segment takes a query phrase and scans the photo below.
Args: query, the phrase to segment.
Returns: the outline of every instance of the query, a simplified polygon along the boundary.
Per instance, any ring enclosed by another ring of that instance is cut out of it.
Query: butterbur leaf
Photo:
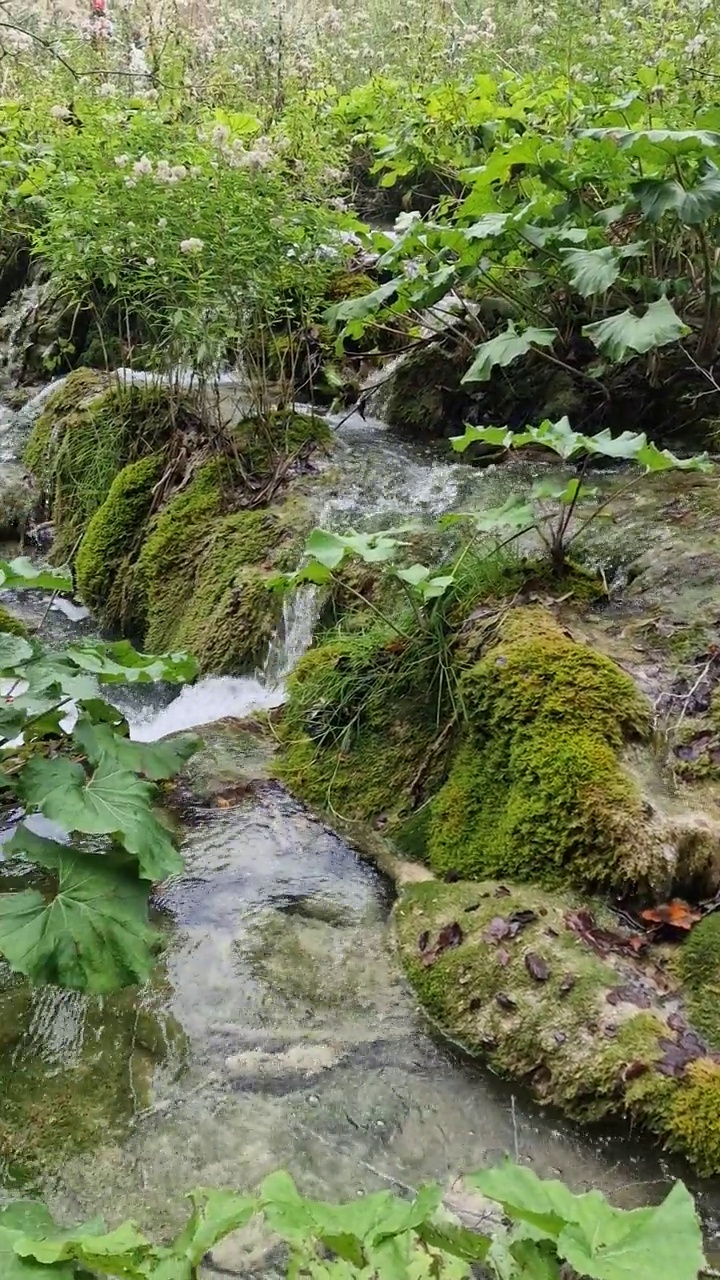
[[[429,578],[431,571],[428,567],[417,563],[405,569],[397,569],[396,576],[405,582],[413,586],[418,586]]]
[[[488,1237],[472,1231],[465,1227],[448,1222],[439,1223],[427,1221],[419,1224],[415,1229],[421,1240],[431,1247],[441,1249],[442,1251],[469,1263],[482,1262],[487,1256],[491,1241]]]
[[[594,1191],[587,1193],[585,1197],[576,1197],[561,1181],[541,1179],[530,1169],[507,1160],[492,1170],[484,1170],[466,1177],[465,1181],[502,1206],[505,1212],[513,1221],[530,1224],[534,1238],[545,1238],[556,1241],[567,1223],[577,1219],[576,1200],[586,1198],[594,1208],[608,1204],[600,1192]]]
[[[15,1252],[14,1243],[27,1234],[42,1236],[57,1231],[55,1223],[44,1205],[31,1201],[17,1201],[0,1210],[0,1275],[3,1280],[73,1280],[75,1270],[68,1264],[61,1263],[51,1268],[23,1259]]]
[[[23,1258],[34,1258],[39,1262],[49,1265],[59,1262],[74,1261],[108,1276],[134,1275],[130,1264],[142,1262],[143,1255],[152,1254],[152,1247],[131,1221],[106,1234],[101,1220],[39,1239],[24,1235],[15,1244],[16,1254]]]
[[[597,250],[573,249],[561,249],[561,256],[569,274],[571,282],[576,290],[585,297],[604,292],[616,281],[620,273],[620,263],[614,250],[608,246]]]
[[[197,677],[198,669],[195,659],[182,651],[160,655],[147,655],[136,650],[129,641],[122,640],[110,643],[87,643],[68,646],[66,653],[69,660],[82,670],[93,673],[100,684],[123,683],[147,683],[161,681],[173,683],[184,683],[192,681]]]
[[[652,349],[677,341],[689,332],[689,328],[677,315],[667,297],[649,304],[643,316],[637,317],[629,309],[595,323],[584,326],[582,331],[605,356],[614,361],[621,361],[631,354],[643,354]]]
[[[328,323],[335,325],[349,321],[368,320],[380,310],[385,307],[397,292],[399,287],[403,282],[399,280],[393,280],[362,296],[344,301],[328,309],[326,316]]]
[[[230,1191],[196,1187],[188,1196],[193,1205],[193,1212],[186,1226],[170,1247],[172,1253],[196,1266],[200,1263],[207,1252],[219,1241],[231,1232],[246,1224],[257,1210],[257,1202],[253,1199]]]
[[[72,574],[68,568],[52,569],[38,566],[27,557],[19,557],[10,561],[0,560],[0,589],[23,589],[48,590],[54,592],[72,592],[73,588]]]
[[[509,448],[512,443],[513,434],[508,428],[491,426],[483,427],[467,426],[463,436],[451,437],[451,445],[456,452],[463,452],[474,443],[479,442],[502,448]]]
[[[28,805],[37,809],[68,832],[77,831],[88,834],[121,836],[125,848],[138,859],[141,876],[157,882],[182,869],[182,860],[174,848],[168,833],[155,816],[151,807],[156,789],[104,756],[89,778],[79,764],[60,757],[53,760],[33,758],[25,766],[18,780],[18,792]]]
[[[702,1235],[693,1200],[686,1187],[678,1181],[660,1206],[623,1212],[605,1204],[603,1214],[586,1204],[579,1205],[575,1221],[570,1221],[561,1232],[557,1244],[557,1252],[578,1274],[590,1276],[595,1280],[636,1280],[641,1276],[652,1276],[654,1280],[695,1280],[706,1266],[702,1245]]]
[[[120,767],[142,775],[152,780],[171,779],[197,750],[201,744],[199,739],[190,735],[181,735],[170,740],[156,743],[136,742],[118,734],[107,724],[94,724],[84,716],[78,720],[73,730],[73,737],[93,765],[98,765],[103,757],[113,760]]]
[[[0,671],[5,672],[10,671],[33,656],[32,646],[24,637],[4,632],[0,634]]]
[[[526,354],[535,346],[548,347],[552,345],[557,335],[557,330],[529,327],[520,334],[511,320],[505,332],[482,344],[476,350],[475,359],[461,381],[465,384],[488,381],[495,366],[506,367],[522,356]]]
[[[633,184],[631,188],[634,196],[639,201],[643,214],[649,222],[657,223],[668,210],[678,210],[684,198],[684,189],[676,179],[652,178],[646,178]]]
[[[316,527],[309,536],[305,545],[306,554],[312,557],[329,570],[337,568],[342,562],[346,554],[345,544],[339,536]]]
[[[103,994],[134,983],[146,981],[152,970],[159,935],[148,924],[148,887],[100,856],[86,854],[41,836],[22,824],[4,847],[7,852],[21,855],[57,875],[57,894],[49,900],[35,890],[0,895],[0,950],[13,967],[37,982],[49,982],[80,990]]]

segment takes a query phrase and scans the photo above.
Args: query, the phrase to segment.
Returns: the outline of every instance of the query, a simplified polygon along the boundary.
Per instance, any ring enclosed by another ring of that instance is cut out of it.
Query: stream
[[[511,1155],[580,1191],[597,1186],[626,1208],[662,1198],[672,1177],[683,1176],[698,1196],[711,1244],[720,1232],[720,1195],[712,1184],[694,1182],[686,1167],[626,1134],[581,1130],[536,1107],[521,1091],[485,1073],[431,1033],[393,956],[389,927],[391,888],[373,868],[272,781],[259,739],[227,721],[282,702],[284,679],[311,641],[317,601],[309,589],[290,602],[261,672],[255,677],[206,678],[183,691],[144,687],[112,694],[130,720],[133,737],[146,740],[202,724],[206,746],[187,773],[186,872],[163,885],[154,906],[167,943],[150,985],[102,999],[49,989],[35,990],[7,972],[0,974],[0,1189],[8,1197],[28,1188],[44,1196],[61,1219],[104,1213],[113,1223],[128,1215],[162,1235],[184,1218],[183,1193],[197,1184],[250,1188],[276,1167],[288,1168],[305,1192],[337,1200],[386,1186],[407,1189],[435,1177],[450,1189],[457,1175]],[[393,437],[382,423],[353,415],[338,426],[339,442],[323,492],[322,522],[347,525],[430,517],[469,501],[493,506],[508,494],[508,470],[471,468]],[[215,1263],[229,1273],[265,1273],[261,1241],[245,1233],[214,1250]],[[83,612],[58,601],[43,632],[51,640],[94,631]],[[33,413],[0,416],[0,458],[12,457]],[[18,611],[37,620],[45,603],[27,592]]]

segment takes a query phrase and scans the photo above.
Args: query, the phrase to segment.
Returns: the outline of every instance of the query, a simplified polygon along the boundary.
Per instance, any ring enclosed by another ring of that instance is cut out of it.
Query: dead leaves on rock
[[[686,902],[680,899],[674,899],[669,902],[655,907],[645,909],[640,912],[640,917],[651,925],[666,926],[672,930],[688,931],[703,918],[703,912],[690,907]],[[653,933],[658,931],[653,929]]]
[[[425,931],[420,936],[418,941],[421,963],[427,967],[431,966],[446,950],[457,947],[462,943],[464,936],[461,926],[456,922],[451,922],[441,929],[434,943],[431,945],[429,932]]]
[[[527,952],[524,957],[525,968],[531,977],[538,982],[547,982],[550,976],[550,970],[548,965],[544,958],[533,952]]]
[[[537,920],[537,914],[531,910],[518,910],[508,917],[498,916],[494,917],[483,932],[483,940],[487,942],[497,942],[515,938],[522,929]]]
[[[587,908],[565,914],[566,926],[578,935],[601,956],[606,956],[612,952],[636,956],[646,950],[649,941],[646,935],[626,933],[598,926],[592,913]]]

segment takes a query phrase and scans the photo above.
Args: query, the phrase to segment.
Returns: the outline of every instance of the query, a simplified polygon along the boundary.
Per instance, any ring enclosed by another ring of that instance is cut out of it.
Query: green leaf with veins
[[[3,1280],[73,1280],[75,1273],[73,1268],[66,1264],[59,1264],[51,1268],[21,1259],[15,1251],[15,1243],[26,1235],[40,1236],[55,1232],[58,1228],[45,1206],[33,1201],[16,1201],[0,1210],[0,1275]]]
[[[476,347],[475,359],[462,379],[463,383],[488,381],[495,366],[506,367],[535,347],[550,347],[557,336],[557,330],[529,327],[519,334],[511,320],[505,332]]]
[[[174,1256],[190,1262],[193,1267],[197,1266],[212,1247],[230,1233],[245,1225],[255,1213],[258,1207],[256,1200],[233,1192],[200,1187],[191,1191],[188,1197],[193,1203],[193,1212],[184,1229],[169,1247]]]
[[[346,547],[344,541],[335,534],[316,527],[306,539],[305,550],[306,554],[312,557],[329,570],[337,568],[342,562],[346,553]]]
[[[0,589],[23,589],[48,590],[54,592],[72,592],[73,588],[72,574],[69,568],[53,569],[37,566],[29,557],[19,557],[10,561],[0,560]]]
[[[616,1209],[604,1202],[602,1209],[579,1196],[575,1220],[568,1223],[561,1232],[556,1246],[559,1256],[570,1264],[578,1274],[590,1276],[595,1280],[633,1280],[642,1275],[658,1280],[695,1280],[706,1266],[702,1245],[702,1233],[692,1197],[683,1183],[676,1183],[664,1201],[657,1207],[624,1211]]]
[[[583,327],[582,331],[605,356],[614,361],[620,361],[632,354],[643,354],[654,348],[663,346],[679,340],[690,332],[689,328],[676,313],[666,297],[649,304],[643,316],[638,317],[628,309],[620,313]]]
[[[103,757],[114,760],[118,766],[143,775],[152,780],[159,780],[173,777],[202,744],[199,738],[188,735],[177,736],[170,741],[155,743],[136,742],[118,734],[107,724],[95,724],[86,716],[81,716],[73,729],[73,736],[92,765],[98,765]]]
[[[23,1258],[35,1258],[39,1263],[50,1264],[66,1261],[76,1262],[103,1275],[117,1277],[121,1280],[138,1280],[142,1273],[140,1266],[146,1258],[151,1257],[155,1251],[145,1236],[140,1233],[132,1222],[126,1222],[109,1233],[104,1233],[104,1224],[99,1222],[60,1232],[42,1239],[36,1239],[28,1235],[20,1238],[15,1245],[16,1252]]]
[[[148,924],[148,887],[96,855],[89,855],[40,836],[22,824],[5,847],[5,851],[23,856],[58,875],[57,893],[49,899],[36,890],[0,895],[0,951],[14,968],[37,982],[51,983],[97,994],[104,994],[149,979],[159,936]]]
[[[109,643],[69,645],[66,651],[67,658],[78,667],[85,671],[94,673],[101,684],[118,683],[147,683],[161,681],[176,683],[185,683],[194,680],[199,672],[195,658],[183,652],[176,652],[160,655],[149,655],[138,652],[129,641],[123,640]]]
[[[18,779],[18,792],[28,805],[37,809],[66,830],[98,835],[105,834],[119,838],[127,851],[137,857],[141,876],[152,881],[159,881],[183,869],[183,863],[166,830],[159,822],[150,806],[157,791],[151,784],[141,781],[130,770],[122,768],[111,758],[103,757],[89,779],[81,765],[61,757],[54,760],[34,758],[25,765]]]
[[[566,249],[560,251],[563,262],[568,270],[571,282],[577,291],[584,297],[605,292],[617,279],[620,273],[620,263],[614,250],[610,246],[593,250],[577,249]]]
[[[92,698],[97,694],[97,681],[92,677],[83,673],[61,653],[43,655],[28,663],[21,669],[28,686],[27,692],[32,695],[43,694],[55,688],[59,689],[60,694],[73,699]]]
[[[0,672],[4,673],[9,671],[13,671],[17,666],[33,656],[33,649],[31,645],[24,637],[5,632],[0,632]]]

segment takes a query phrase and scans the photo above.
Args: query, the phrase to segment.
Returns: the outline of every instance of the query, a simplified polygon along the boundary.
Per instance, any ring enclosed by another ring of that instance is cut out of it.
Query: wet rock
[[[31,476],[21,465],[12,463],[3,463],[0,469],[0,538],[8,539],[23,534],[37,501],[37,492]]]

